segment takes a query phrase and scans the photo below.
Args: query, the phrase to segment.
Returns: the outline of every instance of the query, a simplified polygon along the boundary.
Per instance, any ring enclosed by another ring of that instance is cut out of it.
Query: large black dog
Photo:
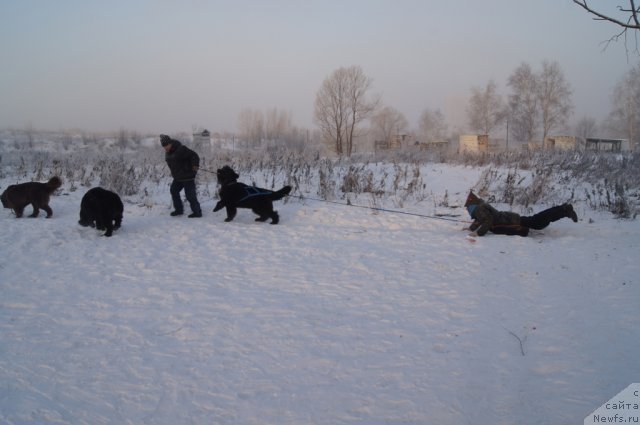
[[[212,211],[216,212],[226,207],[227,217],[226,222],[232,221],[237,212],[237,208],[246,208],[250,209],[259,216],[256,221],[264,222],[271,217],[271,224],[277,224],[279,221],[279,214],[274,210],[272,201],[279,200],[291,192],[291,186],[285,186],[281,189],[275,192],[270,190],[247,185],[243,183],[237,182],[239,176],[230,166],[225,166],[217,170],[217,178],[221,188],[219,192],[220,200]]]
[[[8,186],[0,197],[3,207],[13,209],[17,218],[22,217],[24,209],[27,205],[31,204],[33,208],[33,213],[28,217],[38,217],[40,208],[46,211],[48,219],[52,216],[52,211],[49,205],[50,195],[62,185],[62,180],[58,177],[52,177],[47,183],[35,182],[30,182],[13,185]]]
[[[79,224],[86,227],[88,226],[95,227],[99,230],[106,230],[105,236],[112,236],[113,231],[120,228],[123,216],[123,204],[119,196],[113,192],[99,187],[95,187],[86,192],[81,201],[80,217]]]

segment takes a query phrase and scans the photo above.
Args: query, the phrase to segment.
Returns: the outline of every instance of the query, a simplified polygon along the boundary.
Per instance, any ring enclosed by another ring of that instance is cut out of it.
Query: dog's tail
[[[50,194],[51,193],[58,189],[62,184],[62,182],[60,178],[56,176],[53,176],[46,184],[46,185],[49,189]]]
[[[282,198],[290,193],[292,188],[291,186],[284,186],[283,188],[277,191],[271,193],[270,199],[274,201],[282,199]]]

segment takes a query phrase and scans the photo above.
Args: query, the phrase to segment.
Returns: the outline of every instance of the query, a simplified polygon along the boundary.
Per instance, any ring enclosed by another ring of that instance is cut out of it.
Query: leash
[[[406,215],[439,220],[446,221],[464,223],[472,223],[472,221],[463,220],[447,217],[435,215],[427,215],[383,208],[377,207],[366,206],[348,203],[344,203],[322,199],[303,196],[304,195],[285,195],[289,197],[297,198],[303,200],[310,200],[318,202],[323,202],[337,205],[354,207],[366,209],[383,212]],[[213,174],[217,174],[217,171],[213,171],[199,167],[197,171],[202,171]],[[251,195],[250,195],[242,199],[244,200]]]
[[[217,172],[215,171],[210,170],[198,167],[198,171],[202,171],[212,174],[217,174]]]
[[[434,219],[446,221],[465,223],[472,223],[471,221],[456,219],[442,216],[434,215],[427,215],[396,210],[394,210],[377,207],[366,206],[348,203],[344,203],[316,198],[308,197],[301,195],[286,195],[289,197],[294,197],[303,200],[305,199],[319,202],[323,202],[337,205],[354,207],[373,210],[376,211],[414,216],[424,218]]]

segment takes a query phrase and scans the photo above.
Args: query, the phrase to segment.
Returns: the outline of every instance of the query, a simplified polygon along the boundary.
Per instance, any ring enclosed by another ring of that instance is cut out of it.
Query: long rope
[[[317,198],[308,197],[303,195],[286,195],[290,197],[298,198],[302,200],[309,200],[328,203],[337,205],[354,207],[373,210],[376,211],[414,216],[424,218],[434,219],[446,221],[465,223],[473,223],[470,221],[435,215],[427,215],[396,210],[387,209],[378,207],[366,206],[348,203],[344,203]],[[207,169],[199,168],[199,170],[213,174],[217,173]]]
[[[383,212],[415,216],[423,218],[436,219],[446,221],[458,222],[463,223],[471,223],[471,221],[463,220],[452,218],[435,215],[427,215],[396,210],[387,209],[378,207],[366,206],[348,203],[345,203],[316,198],[308,197],[301,195],[286,195],[289,197],[294,197],[303,200],[305,199],[319,202],[323,202],[337,205],[354,207],[373,210]]]

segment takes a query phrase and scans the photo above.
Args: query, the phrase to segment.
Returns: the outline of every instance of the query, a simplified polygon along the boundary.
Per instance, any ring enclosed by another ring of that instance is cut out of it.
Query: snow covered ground
[[[83,189],[63,191],[52,198],[53,218],[16,219],[8,209],[0,212],[0,424],[26,424],[576,424],[620,390],[640,380],[640,221],[622,221],[577,205],[579,224],[564,219],[527,238],[498,236],[470,237],[461,223],[298,199],[275,203],[282,220],[278,226],[254,222],[253,213],[242,209],[232,223],[223,223],[224,212],[212,213],[213,200],[203,199],[204,218],[169,217],[169,191],[159,191],[148,205],[126,201],[123,227],[110,238],[76,224]],[[429,180],[440,197],[447,188],[450,205],[460,205],[481,171],[443,166]],[[402,210],[431,215],[435,208],[415,203]],[[438,213],[462,214],[460,209],[439,209]]]

